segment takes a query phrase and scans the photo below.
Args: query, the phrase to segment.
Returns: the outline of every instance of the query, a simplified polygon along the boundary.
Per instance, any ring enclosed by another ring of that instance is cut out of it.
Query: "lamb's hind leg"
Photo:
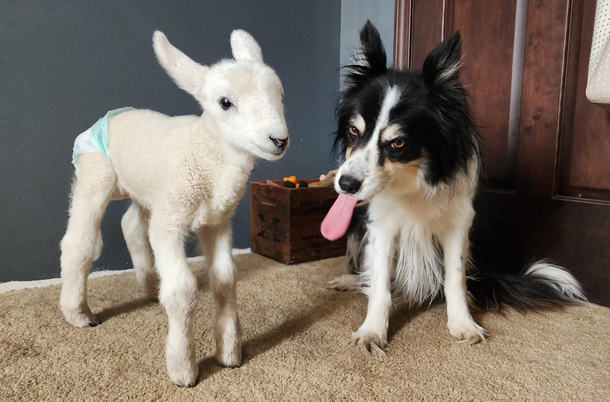
[[[241,365],[242,353],[241,349],[242,339],[241,329],[237,309],[236,286],[236,269],[232,256],[232,236],[230,219],[228,219],[216,228],[206,230],[199,233],[200,243],[209,266],[209,283],[216,303],[215,323],[216,359],[220,365],[227,367],[235,367]]]
[[[103,214],[116,184],[116,176],[108,161],[102,154],[91,153],[81,155],[80,160],[81,173],[73,187],[68,228],[61,242],[61,275],[63,282],[60,300],[60,307],[67,321],[78,327],[83,327],[95,325],[96,321],[87,304],[87,280],[92,262],[100,256],[102,246],[101,241],[100,225]]]
[[[135,270],[137,280],[149,298],[154,299],[158,299],[159,282],[159,278],[155,270],[153,254],[148,235],[149,217],[150,213],[136,202],[132,200],[132,204],[124,215],[121,222],[124,236]]]

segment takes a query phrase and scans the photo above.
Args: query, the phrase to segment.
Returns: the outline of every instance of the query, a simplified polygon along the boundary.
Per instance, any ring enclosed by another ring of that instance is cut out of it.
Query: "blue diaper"
[[[113,116],[131,110],[136,110],[132,107],[123,107],[125,108],[116,109],[108,112],[105,116],[100,119],[90,128],[77,137],[74,144],[72,162],[75,167],[76,176],[79,176],[79,159],[81,154],[95,152],[100,152],[109,158],[108,139],[108,119]]]

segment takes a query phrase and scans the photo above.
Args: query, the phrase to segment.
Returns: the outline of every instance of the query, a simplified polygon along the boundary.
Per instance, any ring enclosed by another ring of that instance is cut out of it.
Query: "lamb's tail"
[[[467,287],[472,297],[474,306],[484,310],[495,310],[504,307],[511,307],[520,311],[548,309],[554,309],[586,299],[584,292],[579,282],[566,269],[543,261],[539,261],[530,266],[524,268],[519,274],[508,274],[496,273],[483,269],[479,270],[469,279]]]

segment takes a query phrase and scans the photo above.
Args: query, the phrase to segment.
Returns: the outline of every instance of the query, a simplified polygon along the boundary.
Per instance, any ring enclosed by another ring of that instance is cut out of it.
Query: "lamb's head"
[[[273,69],[264,64],[260,47],[251,35],[242,30],[234,30],[231,35],[231,46],[234,59],[223,60],[211,66],[204,66],[195,62],[179,50],[172,46],[163,33],[156,31],[153,37],[154,50],[161,65],[173,79],[178,86],[193,96],[201,105],[205,113],[209,114],[215,121],[223,139],[232,145],[263,159],[272,160],[279,159],[285,152],[288,146],[288,136],[282,100],[283,94],[282,84]]]

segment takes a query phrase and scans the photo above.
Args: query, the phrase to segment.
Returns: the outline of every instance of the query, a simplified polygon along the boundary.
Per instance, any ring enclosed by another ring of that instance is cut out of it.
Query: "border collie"
[[[335,144],[346,158],[336,173],[334,186],[340,197],[338,203],[352,197],[326,224],[346,228],[348,239],[347,261],[352,273],[338,277],[328,285],[339,290],[358,289],[369,296],[366,320],[352,336],[353,341],[362,351],[382,354],[387,344],[388,318],[393,296],[413,305],[430,302],[443,293],[446,300],[449,332],[460,341],[470,344],[485,340],[485,330],[472,319],[468,302],[481,309],[493,309],[508,306],[521,310],[555,307],[586,298],[577,280],[562,268],[542,262],[526,267],[519,275],[497,274],[475,269],[469,258],[469,233],[474,217],[473,201],[478,185],[481,168],[480,139],[470,114],[465,91],[460,81],[461,41],[459,32],[454,33],[428,55],[420,71],[398,71],[386,66],[386,54],[377,29],[368,21],[360,33],[360,43],[347,70],[338,111],[338,130]],[[354,199],[366,203],[353,212]]]

